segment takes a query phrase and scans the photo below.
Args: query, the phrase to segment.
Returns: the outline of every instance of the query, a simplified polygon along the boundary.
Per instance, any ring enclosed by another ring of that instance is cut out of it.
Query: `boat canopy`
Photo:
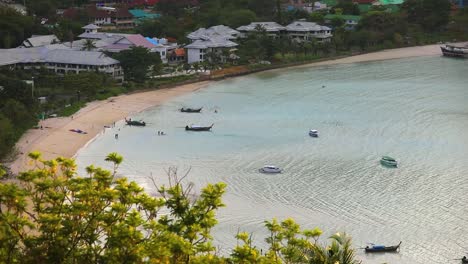
[[[393,161],[397,161],[393,158],[388,156],[384,156],[383,155],[382,160]]]

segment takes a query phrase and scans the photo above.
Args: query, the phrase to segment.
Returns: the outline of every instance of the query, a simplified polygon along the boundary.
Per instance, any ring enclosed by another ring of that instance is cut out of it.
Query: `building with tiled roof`
[[[179,48],[172,50],[168,55],[168,59],[169,63],[182,63],[186,61],[186,54],[185,49],[181,48]]]
[[[242,36],[246,36],[249,32],[255,32],[260,28],[261,28],[266,31],[269,36],[274,38],[278,38],[285,30],[285,27],[275,22],[252,22],[251,24],[243,26],[238,27],[237,30],[242,33]]]
[[[289,38],[298,40],[303,41],[309,41],[315,39],[319,42],[330,42],[332,35],[331,28],[317,24],[318,23],[303,21],[294,21],[285,27],[286,29],[286,33]]]
[[[133,18],[133,16],[129,11],[127,8],[122,7],[117,9],[116,10],[112,17],[113,18],[113,22],[116,27],[121,29],[126,28],[133,28],[135,25]]]
[[[120,62],[107,56],[104,53],[95,51],[82,51],[69,49],[60,44],[41,47],[30,48],[0,49],[0,67],[29,69],[36,68],[44,68],[49,70],[58,74],[77,73],[85,71],[96,71],[111,75],[115,79],[123,80],[123,71],[120,65]]]
[[[229,50],[234,47],[238,46],[238,44],[231,41],[223,37],[210,37],[212,38],[207,38],[195,40],[194,42],[184,47],[187,49],[187,62],[189,63],[202,62],[206,60],[206,55],[209,53],[216,53],[220,55],[223,53],[223,50]]]
[[[21,46],[26,48],[37,47],[53,44],[58,43],[60,42],[58,38],[54,35],[38,35],[34,36],[33,34],[33,36],[23,41],[22,45]]]
[[[240,36],[240,32],[231,28],[227,26],[221,25],[217,25],[206,29],[204,28],[200,28],[197,30],[187,35],[187,39],[188,38],[193,41],[205,38],[210,38],[212,37],[217,38],[234,39],[238,38]]]
[[[224,50],[228,50],[238,45],[237,43],[230,41],[241,36],[240,32],[229,27],[222,25],[218,25],[205,29],[206,28],[201,28],[187,35],[187,37],[193,42],[188,45],[184,46],[187,51],[187,59],[188,63],[202,62],[206,60],[206,54],[211,53],[217,53],[223,61],[222,55]]]
[[[62,16],[69,19],[74,20],[78,20],[80,12],[84,12],[88,18],[89,23],[103,28],[112,29],[123,29],[132,28],[136,25],[133,20],[133,16],[126,7],[115,8],[111,7],[104,7],[92,5],[84,8],[70,8],[64,11]]]

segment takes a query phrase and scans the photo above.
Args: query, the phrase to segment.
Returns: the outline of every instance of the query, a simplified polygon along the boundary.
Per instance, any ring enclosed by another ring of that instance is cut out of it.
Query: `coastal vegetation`
[[[62,158],[51,160],[42,160],[40,153],[29,153],[34,169],[21,173],[17,178],[19,183],[0,182],[0,262],[5,263],[276,263],[351,264],[358,263],[350,237],[344,233],[335,233],[325,242],[320,229],[303,229],[292,219],[264,221],[269,235],[265,239],[267,247],[263,249],[257,248],[250,234],[240,231],[235,235],[238,241],[233,247],[229,255],[222,255],[217,252],[211,232],[217,223],[215,211],[225,206],[221,200],[227,186],[223,183],[209,184],[200,190],[199,195],[195,195],[193,185],[185,183],[184,177],[178,177],[176,168],[168,171],[169,185],[158,185],[151,179],[158,193],[150,196],[137,184],[117,175],[117,171],[123,160],[122,156],[112,152],[104,159],[112,164],[112,171],[92,166],[86,167],[86,176],[78,176],[75,160]],[[6,172],[0,169],[0,177]]]

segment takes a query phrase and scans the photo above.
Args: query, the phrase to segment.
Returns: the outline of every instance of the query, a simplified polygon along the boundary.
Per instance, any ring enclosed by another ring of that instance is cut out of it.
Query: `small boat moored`
[[[440,47],[443,54],[445,56],[451,57],[468,58],[468,47],[463,47],[451,45],[447,45],[444,47]]]
[[[188,126],[188,124],[185,128],[186,131],[210,131],[214,124],[213,124],[210,126],[205,127],[201,126],[193,126],[195,125]]]
[[[278,167],[271,165],[268,165],[264,166],[265,167],[259,169],[259,172],[264,173],[281,173],[282,171],[283,170]]]
[[[319,135],[318,130],[310,130],[309,132],[309,136],[314,137],[318,137]]]
[[[127,125],[132,126],[146,126],[146,123],[145,122],[140,120],[141,121],[137,121],[129,119],[130,120],[125,119]]]
[[[368,246],[367,246],[364,248],[366,253],[371,253],[390,252],[394,252],[398,251],[402,242],[400,241],[401,242],[397,245],[393,246],[375,245],[373,243],[370,247]]]
[[[192,108],[181,108],[180,110],[181,112],[190,113],[200,113],[203,107],[201,107],[196,109]]]
[[[388,167],[397,167],[398,165],[397,161],[393,158],[388,156],[383,156],[380,161],[381,164]]]

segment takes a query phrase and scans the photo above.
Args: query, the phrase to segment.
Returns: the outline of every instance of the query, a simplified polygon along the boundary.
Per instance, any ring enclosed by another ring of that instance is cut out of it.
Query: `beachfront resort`
[[[468,263],[468,246],[462,234],[468,232],[467,191],[467,127],[468,11],[463,0],[282,0],[274,1],[252,0],[136,0],[24,1],[0,0],[0,211],[0,263],[250,263],[383,264]]]

